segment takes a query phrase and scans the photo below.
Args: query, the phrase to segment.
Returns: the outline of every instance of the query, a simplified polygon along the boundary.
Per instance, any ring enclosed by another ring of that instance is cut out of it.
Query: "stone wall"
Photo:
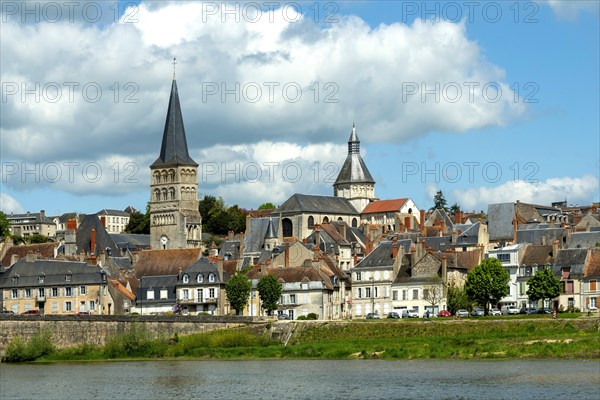
[[[55,346],[59,348],[66,348],[85,343],[96,345],[105,345],[107,337],[125,332],[134,323],[139,323],[146,327],[156,337],[163,335],[170,338],[176,333],[181,335],[204,332],[209,332],[215,330],[249,326],[254,327],[264,325],[268,322],[265,318],[255,317],[225,316],[219,317],[205,316],[199,317],[163,316],[25,316],[0,315],[0,355],[4,353],[9,342],[17,336],[26,341],[42,329],[51,329]]]

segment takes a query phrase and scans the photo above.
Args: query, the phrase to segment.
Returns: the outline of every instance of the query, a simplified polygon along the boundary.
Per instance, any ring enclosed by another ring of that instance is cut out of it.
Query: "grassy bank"
[[[399,323],[395,321],[291,323],[296,332],[286,346],[268,337],[269,330],[261,335],[248,329],[227,330],[208,333],[151,339],[149,333],[138,326],[121,335],[111,338],[103,348],[85,345],[59,351],[40,343],[39,338],[35,343],[36,348],[42,347],[46,350],[34,359],[41,361],[180,358],[201,359],[295,359],[460,359],[545,358],[600,358],[600,336],[597,319],[563,320],[532,320],[485,320],[437,321],[421,323]],[[20,343],[16,348],[30,355],[31,351],[27,352],[27,344]],[[9,361],[20,361],[18,355],[13,353]]]

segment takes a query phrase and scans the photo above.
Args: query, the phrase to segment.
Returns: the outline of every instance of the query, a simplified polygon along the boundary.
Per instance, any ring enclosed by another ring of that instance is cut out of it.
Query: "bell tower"
[[[200,247],[201,241],[201,218],[198,208],[198,165],[189,155],[176,81],[174,74],[171,90],[160,154],[158,158],[150,167],[151,172],[150,225],[151,245],[152,249],[178,249]]]

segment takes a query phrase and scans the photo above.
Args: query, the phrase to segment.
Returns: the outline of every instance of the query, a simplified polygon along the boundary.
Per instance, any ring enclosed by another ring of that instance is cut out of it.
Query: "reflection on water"
[[[437,361],[388,361],[366,360],[340,361],[262,361],[168,361],[104,363],[25,364],[21,365],[0,364],[0,399],[95,399],[272,399],[419,399],[423,398],[442,399],[583,399],[587,400],[600,398],[600,361],[495,361],[491,362]]]

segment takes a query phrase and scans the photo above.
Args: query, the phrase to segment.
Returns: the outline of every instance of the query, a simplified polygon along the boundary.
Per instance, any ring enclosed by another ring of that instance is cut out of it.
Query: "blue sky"
[[[576,205],[599,200],[600,141],[599,2],[428,2],[358,1],[354,2],[319,2],[319,19],[315,21],[315,2],[298,2],[303,13],[283,1],[268,14],[265,6],[257,24],[250,3],[229,3],[231,14],[223,16],[222,3],[142,2],[124,12],[123,1],[118,22],[113,16],[112,3],[76,2],[72,22],[63,8],[60,19],[47,1],[28,13],[3,3],[0,38],[2,90],[0,136],[2,170],[0,208],[5,211],[95,212],[103,208],[145,207],[149,197],[149,165],[158,155],[168,100],[173,57],[178,57],[177,78],[191,155],[200,165],[199,193],[222,196],[227,204],[253,208],[268,200],[280,204],[294,193],[332,194],[331,181],[325,178],[342,164],[352,123],[356,123],[365,161],[377,182],[376,195],[382,199],[411,197],[420,208],[430,208],[434,192],[441,189],[450,203],[458,202],[465,210],[485,210],[488,203],[519,200],[540,203],[565,200]],[[102,95],[95,103],[78,88],[93,84],[102,89]],[[279,90],[286,85],[303,90],[301,100],[294,102]],[[209,89],[236,88],[241,100],[236,103],[234,95],[209,94]],[[266,82],[277,84],[273,101],[268,100]],[[70,102],[66,81],[79,84]],[[103,14],[97,21],[88,13],[99,8]],[[258,99],[252,95],[255,83],[263,92]],[[60,88],[62,97],[54,99],[56,87]],[[497,81],[503,92],[493,92]],[[432,92],[421,98],[423,88]],[[475,87],[470,101],[469,87]]]

